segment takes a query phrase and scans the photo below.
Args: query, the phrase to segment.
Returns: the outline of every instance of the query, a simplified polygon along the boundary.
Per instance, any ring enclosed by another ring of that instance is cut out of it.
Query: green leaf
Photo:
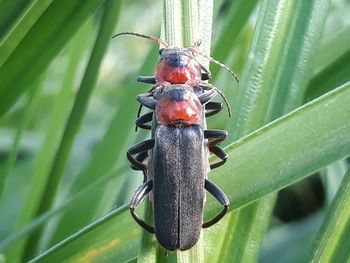
[[[4,168],[0,170],[0,200],[3,193],[4,185],[12,170],[14,166],[16,160],[18,156],[19,147],[23,133],[32,118],[37,106],[42,85],[42,79],[35,84],[29,92],[28,101],[28,107],[27,111],[23,113],[22,119],[19,127],[17,131],[16,135],[11,152],[7,160]]]
[[[350,253],[348,245],[350,241],[350,237],[349,233],[350,229],[350,168],[346,174],[334,199],[326,214],[326,216],[315,240],[313,249],[310,257],[309,262],[321,263],[326,262],[348,262],[350,257]]]
[[[328,66],[333,63],[342,55],[349,49],[350,35],[350,25],[338,32],[333,36],[324,40],[320,45],[317,50],[317,54],[315,58],[314,74],[317,74]]]
[[[76,180],[72,185],[69,194],[72,195],[86,188],[90,184],[98,179],[97,175],[102,176],[110,171],[120,159],[126,161],[125,152],[126,144],[131,141],[124,139],[133,134],[134,124],[134,120],[129,116],[136,116],[137,112],[135,98],[140,91],[135,86],[135,76],[126,76],[122,86],[120,86],[120,101],[118,107],[109,124],[102,139],[87,164],[83,167]],[[111,206],[114,201],[111,197],[107,202],[101,198],[109,187],[114,192],[119,187],[120,181],[116,180],[114,181],[106,181],[104,188],[95,189],[87,199],[81,201],[69,209],[61,219],[54,231],[51,243],[56,243],[60,241],[98,218],[101,214],[100,207],[106,208]],[[150,72],[156,62],[155,54],[157,54],[156,48],[152,48],[145,60],[145,62],[140,68],[139,72]],[[135,106],[131,114],[130,104]],[[115,41],[123,41],[123,39],[116,39]],[[117,178],[123,174],[116,174]],[[116,196],[113,192],[110,196]],[[79,216],[84,213],[84,217]]]
[[[301,107],[296,110],[250,134],[226,148],[228,153],[233,156],[223,168],[212,171],[211,177],[227,194],[232,204],[229,209],[235,209],[260,198],[265,194],[273,192],[299,180],[319,169],[350,154],[350,147],[348,140],[350,133],[350,125],[348,118],[350,111],[348,104],[350,100],[350,83],[328,94]],[[95,259],[103,257],[106,261],[125,260],[134,258],[136,254],[140,229],[127,212],[128,207],[124,206],[58,244],[33,260],[33,262],[71,261],[89,255]],[[207,200],[205,217],[210,217],[215,213],[217,204],[212,200]],[[321,132],[315,137],[315,131]],[[323,116],[323,118],[315,118],[315,116]]]
[[[308,254],[310,253],[310,244],[314,238],[314,234],[320,226],[323,218],[322,212],[317,212],[306,218],[286,224],[278,224],[272,227],[265,237],[261,254],[259,257],[259,262],[263,263],[278,262],[290,263],[301,262],[306,262]]]
[[[350,154],[350,145],[347,140],[350,135],[350,124],[347,120],[350,113],[348,105],[350,101],[350,82],[333,91],[300,107],[294,111],[259,129],[230,145],[226,150],[233,158],[228,159],[227,164],[220,169],[213,170],[210,175],[215,177],[214,181],[227,193],[232,203],[230,208],[237,208],[262,196],[280,189],[305,177],[325,166]],[[322,118],[315,118],[315,116],[322,116]],[[209,203],[209,208],[213,204]]]
[[[350,80],[350,49],[345,52],[332,63],[330,64],[311,79],[308,89],[305,95],[305,101],[310,100],[315,98],[331,90],[335,87],[345,83]]]
[[[55,253],[49,250],[40,255],[29,262],[82,262],[93,261],[98,262],[102,257],[104,261],[109,262],[117,261],[122,262],[133,258],[137,255],[138,241],[141,229],[135,224],[131,224],[131,217],[129,213],[125,213],[128,207],[124,207],[110,213],[98,220],[92,225],[88,226],[75,234],[70,236],[69,238],[55,246]]]
[[[53,164],[50,170],[50,174],[45,186],[45,190],[42,196],[37,214],[41,214],[50,209],[56,197],[57,190],[67,162],[69,158],[71,149],[78,132],[84,116],[94,87],[96,83],[100,64],[103,58],[112,35],[117,20],[121,5],[121,1],[116,2],[112,1],[109,1],[105,3],[100,24],[100,28],[98,33],[80,87],[65,127],[61,142],[54,159]],[[41,236],[39,233],[31,236],[29,243],[31,253],[35,252],[35,246],[38,245]]]
[[[223,62],[227,60],[233,49],[236,45],[237,40],[241,33],[251,14],[255,8],[257,4],[258,0],[252,0],[248,1],[242,0],[237,0],[232,3],[228,14],[222,29],[219,35],[214,44],[212,52],[212,57],[219,61]],[[211,71],[213,78],[214,83],[219,73],[220,67],[212,67]]]
[[[43,0],[41,1],[34,1],[27,6],[25,11],[12,27],[11,29],[0,42],[0,68],[6,60],[14,50],[23,38],[34,24],[48,7],[52,2],[54,0]]]
[[[17,223],[17,228],[21,228],[32,220],[37,210],[47,181],[50,167],[52,164],[55,152],[60,142],[62,136],[64,124],[66,120],[73,98],[72,88],[74,85],[74,80],[83,49],[81,47],[81,40],[86,40],[88,26],[87,28],[86,25],[73,41],[71,49],[69,52],[71,55],[67,65],[67,72],[62,82],[61,88],[53,104],[53,112],[51,118],[52,120],[47,131],[44,142],[36,158],[34,168],[34,174],[27,197],[24,204],[24,208]],[[24,239],[12,247],[7,253],[9,258],[15,262],[17,257],[21,256],[26,240]]]
[[[14,0],[12,1],[1,1],[0,4],[0,38],[2,39],[9,30],[10,28],[20,16],[21,14],[28,4],[29,0]]]
[[[347,171],[348,165],[346,160],[341,160],[339,161],[334,163],[326,167],[325,171],[321,174],[321,178],[323,182],[325,191],[325,208],[327,209],[334,198],[335,195],[338,190],[344,175]]]
[[[306,88],[316,47],[320,39],[328,8],[328,1],[313,1],[295,2],[285,1],[267,0],[262,3],[249,54],[249,59],[243,71],[241,83],[233,104],[234,117],[232,130],[234,140],[256,129],[265,123],[299,105],[301,101],[296,95],[302,94],[302,90]],[[275,203],[276,193],[272,193],[260,200],[231,214],[227,220],[227,231],[222,233],[223,238],[222,245],[217,261],[226,262],[230,260],[246,262],[256,262],[264,235]],[[294,70],[302,67],[302,71]]]
[[[66,44],[83,23],[88,16],[98,7],[102,0],[73,1],[65,0],[60,1],[54,1],[45,11],[31,28],[15,49],[0,68],[0,116],[4,114],[14,103],[25,90],[29,88],[44,71],[51,61]]]
[[[17,230],[14,234],[5,239],[0,241],[0,249],[1,251],[6,249],[23,238],[25,238],[31,233],[58,214],[63,213],[68,209],[72,207],[75,207],[84,200],[89,199],[92,193],[96,191],[100,192],[104,189],[106,184],[116,177],[116,176],[125,172],[125,169],[116,169],[98,178],[95,182],[91,184],[87,187],[79,192],[75,194],[56,207],[45,213],[37,217],[28,224],[22,228]],[[120,183],[120,180],[116,180],[116,181]]]
[[[252,41],[252,48],[251,57],[246,66],[241,81],[241,85],[233,105],[234,118],[233,125],[230,130],[233,138],[237,138],[255,129],[267,121],[280,115],[301,104],[300,96],[308,81],[307,75],[311,68],[314,53],[313,51],[321,36],[322,29],[328,6],[327,1],[310,1],[296,2],[267,0],[262,7],[260,19],[257,26],[255,37]],[[306,69],[297,71],[296,67]],[[257,114],[261,112],[267,112],[264,114]]]

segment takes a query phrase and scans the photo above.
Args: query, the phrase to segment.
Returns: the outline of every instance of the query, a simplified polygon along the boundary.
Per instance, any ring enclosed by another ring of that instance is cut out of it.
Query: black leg
[[[156,81],[154,76],[139,76],[138,78],[137,76],[137,81],[140,82],[150,84],[156,84]]]
[[[155,88],[156,87],[152,87],[149,91],[148,89],[147,95],[148,93],[148,96],[153,96],[153,92]],[[139,107],[137,114],[137,118],[140,116],[142,108],[142,103]]]
[[[202,73],[201,76],[201,80],[204,81],[209,80],[211,77],[211,75],[207,73]]]
[[[145,114],[140,117],[137,118],[135,123],[136,125],[135,131],[137,131],[137,127],[149,130],[151,129],[151,125],[145,123],[152,121],[153,116],[153,112],[150,112]]]
[[[140,204],[147,196],[153,188],[153,180],[149,180],[139,187],[135,192],[132,198],[129,206],[132,217],[134,218],[137,223],[147,231],[151,233],[155,233],[154,228],[142,220],[135,212],[135,210]]]
[[[204,133],[204,138],[209,140],[207,144],[210,151],[212,153],[222,160],[219,160],[221,161],[211,164],[210,167],[212,169],[217,168],[225,163],[228,157],[227,153],[220,147],[217,144],[222,141],[226,139],[228,135],[227,131],[221,130],[205,130]]]
[[[221,204],[224,206],[223,210],[218,214],[214,217],[208,221],[204,222],[202,225],[203,228],[207,228],[213,225],[219,221],[226,213],[228,209],[228,207],[230,203],[227,197],[223,191],[217,186],[213,183],[206,179],[205,182],[205,189],[216,198],[219,202]]]
[[[153,97],[153,93],[144,93],[146,94],[141,94],[137,96],[137,101],[141,103],[141,105],[142,105],[152,110],[154,110],[157,102]]]
[[[210,101],[217,93],[218,92],[214,89],[210,89],[206,91],[198,96],[198,98],[202,105],[203,105]]]
[[[215,90],[223,99],[227,107],[228,111],[229,117],[231,117],[231,108],[229,103],[226,97],[223,93],[223,92],[219,90],[219,89],[212,85],[208,83],[203,82],[199,84],[196,86],[203,88],[205,90]]]
[[[228,154],[220,147],[217,145],[213,145],[215,146],[209,147],[210,152],[217,156],[217,157],[221,159],[220,161],[216,162],[217,163],[210,164],[210,168],[213,169],[214,169],[224,164],[228,158]]]
[[[148,156],[148,151],[144,151],[146,152],[142,152],[138,154],[138,155],[134,158],[141,163],[142,163],[146,160],[149,155]],[[145,168],[146,169],[141,169],[142,171],[143,173],[144,179],[143,177],[143,182],[146,182],[147,180],[147,169]],[[137,167],[131,164],[131,168],[134,170],[135,170],[139,171],[140,169],[140,168]]]
[[[206,111],[205,116],[208,117],[212,116],[216,114],[222,110],[223,106],[223,104],[218,102],[208,102],[205,106]]]
[[[127,152],[127,157],[131,164],[133,168],[133,169],[142,170],[146,170],[147,168],[147,166],[143,163],[138,160],[138,158],[134,158],[133,155],[140,154],[149,150],[153,148],[154,144],[154,139],[150,139],[142,142],[131,147]]]
[[[142,152],[138,154],[137,155],[134,159],[141,163],[143,163],[146,159],[148,156],[148,151],[143,151],[145,152]],[[131,164],[131,168],[134,170],[140,170],[139,168],[141,167],[137,167]]]
[[[211,74],[209,70],[201,64],[199,63],[200,66],[203,72],[201,75],[201,79],[202,81],[209,80],[211,78]]]
[[[204,130],[204,138],[207,139],[208,139],[208,146],[209,148],[226,139],[228,135],[228,132],[224,130],[213,130],[207,129],[209,130]]]

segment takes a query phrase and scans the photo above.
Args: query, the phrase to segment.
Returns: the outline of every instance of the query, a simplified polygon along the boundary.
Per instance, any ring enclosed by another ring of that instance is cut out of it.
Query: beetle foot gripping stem
[[[226,152],[219,146],[217,144],[222,141],[226,139],[228,135],[227,131],[221,130],[213,130],[209,129],[204,131],[204,135],[205,139],[209,139],[207,145],[211,153],[215,155],[219,158],[220,158],[220,161],[212,164],[210,166],[211,170],[212,169],[216,168],[224,164],[228,158],[228,156]]]
[[[218,214],[214,217],[208,221],[207,221],[202,224],[202,228],[207,228],[213,225],[222,219],[226,213],[228,209],[230,202],[224,192],[217,186],[213,183],[206,179],[205,182],[205,189],[216,198],[219,202],[221,204],[224,206],[223,210]]]
[[[147,196],[153,188],[153,180],[148,180],[150,181],[147,181],[136,190],[132,199],[129,206],[130,210],[132,216],[139,225],[147,231],[151,233],[155,233],[154,227],[149,225],[144,221],[136,214],[135,210],[140,204]]]

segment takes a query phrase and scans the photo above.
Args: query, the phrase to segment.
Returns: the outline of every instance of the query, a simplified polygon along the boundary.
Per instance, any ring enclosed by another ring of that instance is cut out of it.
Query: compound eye
[[[161,56],[165,48],[161,48],[159,51],[159,55]]]

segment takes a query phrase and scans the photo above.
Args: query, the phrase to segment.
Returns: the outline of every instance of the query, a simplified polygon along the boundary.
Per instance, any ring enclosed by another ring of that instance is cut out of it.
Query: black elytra
[[[196,93],[192,87],[185,85],[169,85],[155,96],[141,95],[137,99],[142,105],[154,110],[160,97],[167,96],[177,101],[193,96],[197,98],[203,106],[199,122],[191,125],[164,125],[157,123],[157,112],[152,114],[152,138],[130,148],[127,155],[134,169],[143,171],[146,175],[144,184],[137,190],[130,204],[130,210],[135,220],[146,230],[155,234],[158,241],[165,249],[172,251],[177,249],[186,250],[194,246],[198,240],[202,227],[208,227],[219,221],[225,214],[229,205],[229,201],[224,193],[215,185],[207,179],[208,165],[208,149],[222,160],[210,167],[215,168],[223,164],[228,156],[217,144],[227,137],[227,132],[219,130],[204,130],[205,114],[204,108],[216,94],[216,90],[202,90]],[[203,222],[203,208],[206,189],[225,207],[219,214],[207,222]],[[154,227],[147,224],[134,211],[150,192],[153,192]],[[148,114],[147,118],[141,116],[137,122],[140,126],[150,119]],[[145,156],[151,150],[150,164],[143,164]],[[220,108],[216,104],[212,104],[215,111]]]

